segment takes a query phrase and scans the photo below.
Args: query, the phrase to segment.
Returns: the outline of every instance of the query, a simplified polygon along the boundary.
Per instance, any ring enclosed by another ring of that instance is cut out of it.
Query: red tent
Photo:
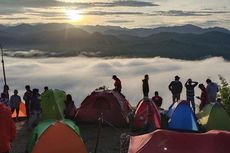
[[[89,96],[87,96],[81,104],[80,108],[78,108],[76,116],[77,121],[81,122],[92,123],[98,123],[98,119],[100,116],[102,112],[103,114],[104,123],[111,124],[114,126],[119,127],[124,127],[128,126],[129,122],[128,116],[131,111],[131,107],[129,103],[125,98],[124,96],[117,92],[111,90],[99,89],[101,90],[96,90],[92,92]]]
[[[8,152],[9,151],[11,147],[10,146],[10,142],[12,142],[15,137],[16,133],[16,129],[15,124],[12,120],[11,117],[11,112],[9,108],[7,108],[4,104],[0,103],[0,153]]]
[[[148,124],[153,124],[155,130],[156,129],[161,127],[160,120],[160,116],[157,108],[153,101],[150,99],[144,99],[140,101],[137,106],[136,109],[134,117],[133,126],[135,128],[141,129],[145,127],[147,123]]]
[[[21,102],[20,104],[19,111],[19,118],[25,118],[26,116],[26,111],[25,104]],[[16,118],[16,109],[12,115],[12,118]]]
[[[213,130],[205,133],[186,133],[173,131],[163,130],[157,130],[153,132],[148,134],[137,136],[133,136],[130,138],[130,142],[129,149],[128,153],[225,153],[229,152],[230,136],[230,132],[224,131]]]

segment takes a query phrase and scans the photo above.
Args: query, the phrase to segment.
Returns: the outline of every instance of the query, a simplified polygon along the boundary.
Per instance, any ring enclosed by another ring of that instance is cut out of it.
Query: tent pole
[[[97,135],[96,143],[94,153],[97,153],[98,144],[99,142],[99,138],[102,126],[103,118],[103,114],[102,112],[98,120],[99,122],[98,128]]]
[[[6,80],[5,68],[4,63],[4,58],[2,57],[4,57],[3,53],[3,49],[1,43],[0,45],[2,58],[2,63],[3,73],[4,81],[4,85],[7,85]]]

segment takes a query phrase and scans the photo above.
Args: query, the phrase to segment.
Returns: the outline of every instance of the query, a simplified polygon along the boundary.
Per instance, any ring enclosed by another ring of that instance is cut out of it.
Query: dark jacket
[[[149,93],[149,87],[148,80],[146,79],[141,80],[143,81],[142,90],[143,88],[143,93]]]
[[[170,83],[168,87],[169,87],[169,89],[172,93],[173,94],[180,94],[182,91],[183,86],[181,82],[178,80],[179,81],[176,80],[174,81],[173,81]]]

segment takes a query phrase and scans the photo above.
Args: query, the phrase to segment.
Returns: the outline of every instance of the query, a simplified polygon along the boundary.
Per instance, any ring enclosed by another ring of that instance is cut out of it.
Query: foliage
[[[220,95],[219,95],[221,99],[221,101],[224,107],[230,115],[230,87],[228,83],[224,77],[220,75],[219,74],[219,78],[221,82],[220,91]]]

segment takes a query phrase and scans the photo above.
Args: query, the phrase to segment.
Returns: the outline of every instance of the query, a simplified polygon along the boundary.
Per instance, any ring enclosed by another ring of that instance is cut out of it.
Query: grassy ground
[[[130,130],[126,129],[120,129],[109,127],[105,127],[103,126],[100,133],[99,141],[98,146],[97,153],[119,153],[120,151],[120,137],[121,133],[127,132]],[[16,138],[13,143],[11,153],[24,153],[26,148],[26,145],[28,141],[31,131],[28,131],[26,127],[25,122],[21,121],[16,123],[17,129],[17,133]],[[79,125],[82,138],[84,142],[89,153],[94,153],[97,136],[98,128],[96,125]]]

